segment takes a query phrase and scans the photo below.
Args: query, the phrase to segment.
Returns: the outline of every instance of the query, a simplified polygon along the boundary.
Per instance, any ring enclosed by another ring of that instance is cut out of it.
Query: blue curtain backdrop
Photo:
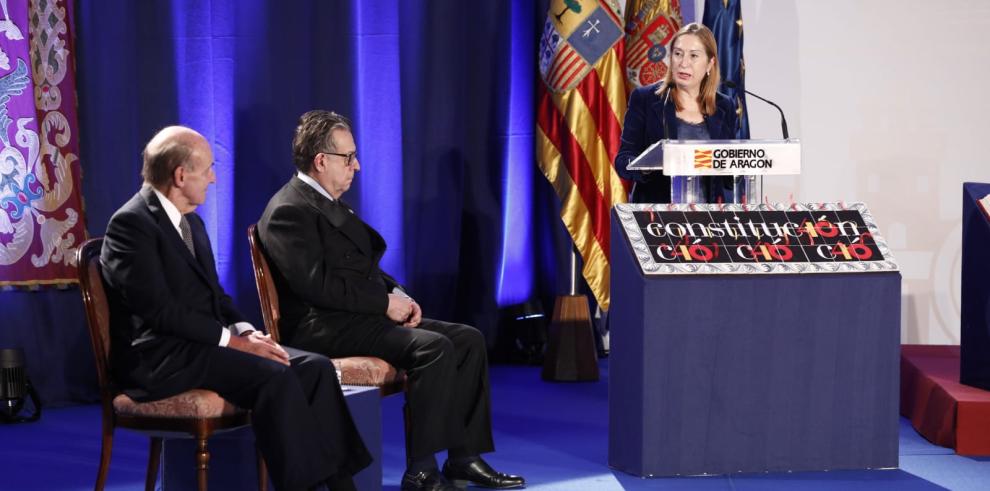
[[[356,1],[213,0],[155,1],[103,0],[77,3],[77,62],[84,193],[89,235],[102,236],[110,215],[140,187],[140,153],[145,142],[162,126],[178,123],[200,130],[214,145],[218,180],[200,211],[213,241],[222,283],[256,324],[261,324],[245,233],[247,226],[257,220],[271,195],[292,175],[290,140],[299,114],[314,108],[332,109],[352,117],[363,168],[345,199],[390,243],[383,265],[408,286],[429,316],[472,323],[494,340],[498,308],[535,298],[547,303],[566,286],[570,243],[558,219],[559,204],[533,160],[535,50],[545,10],[526,0],[497,2],[369,0]],[[95,399],[95,373],[78,289],[62,291],[0,292],[0,306],[6,313],[0,347],[22,346],[27,353],[29,372],[48,404]]]

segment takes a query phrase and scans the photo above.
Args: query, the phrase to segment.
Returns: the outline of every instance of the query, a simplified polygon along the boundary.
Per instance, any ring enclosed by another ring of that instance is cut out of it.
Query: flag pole
[[[570,285],[569,296],[577,295],[577,256],[576,247],[572,247],[571,252],[571,263]]]
[[[570,291],[568,295],[560,295],[556,297],[552,318],[549,328],[548,344],[541,376],[545,381],[599,381],[599,373],[593,327],[591,321],[588,297],[577,292],[578,279],[577,252],[576,244],[571,246],[571,266]]]

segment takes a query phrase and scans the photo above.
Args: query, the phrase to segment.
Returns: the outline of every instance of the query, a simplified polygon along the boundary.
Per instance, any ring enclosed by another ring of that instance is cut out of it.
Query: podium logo
[[[694,169],[703,168],[712,168],[712,158],[713,150],[706,150],[694,149]]]

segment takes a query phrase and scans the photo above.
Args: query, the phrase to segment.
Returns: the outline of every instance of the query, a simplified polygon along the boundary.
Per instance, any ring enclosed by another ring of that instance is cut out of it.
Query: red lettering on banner
[[[838,235],[839,231],[835,225],[830,222],[826,221],[819,221],[815,223],[815,228],[819,235],[830,238]]]

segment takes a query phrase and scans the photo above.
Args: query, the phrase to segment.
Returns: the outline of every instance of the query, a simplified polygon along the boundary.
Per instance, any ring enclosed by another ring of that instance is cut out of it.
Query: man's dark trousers
[[[333,358],[351,356],[372,356],[380,358],[405,371],[407,375],[406,407],[407,425],[407,458],[414,459],[424,457],[445,449],[463,449],[467,454],[477,455],[492,451],[494,447],[490,429],[491,425],[486,345],[482,333],[471,326],[424,318],[417,328],[401,327],[381,315],[380,320],[366,319],[365,323],[311,330],[306,324],[296,330],[292,344],[298,348],[321,353]],[[314,324],[321,324],[317,317],[310,320]]]
[[[335,472],[353,475],[367,464],[370,459],[351,419],[331,362],[326,357],[287,347],[291,366],[286,366],[273,361],[243,352],[218,347],[206,371],[201,388],[215,391],[222,397],[239,407],[250,409],[254,433],[272,475],[273,482],[285,489],[299,489],[330,477],[327,462],[340,462],[343,466]],[[308,400],[297,397],[304,393]]]

